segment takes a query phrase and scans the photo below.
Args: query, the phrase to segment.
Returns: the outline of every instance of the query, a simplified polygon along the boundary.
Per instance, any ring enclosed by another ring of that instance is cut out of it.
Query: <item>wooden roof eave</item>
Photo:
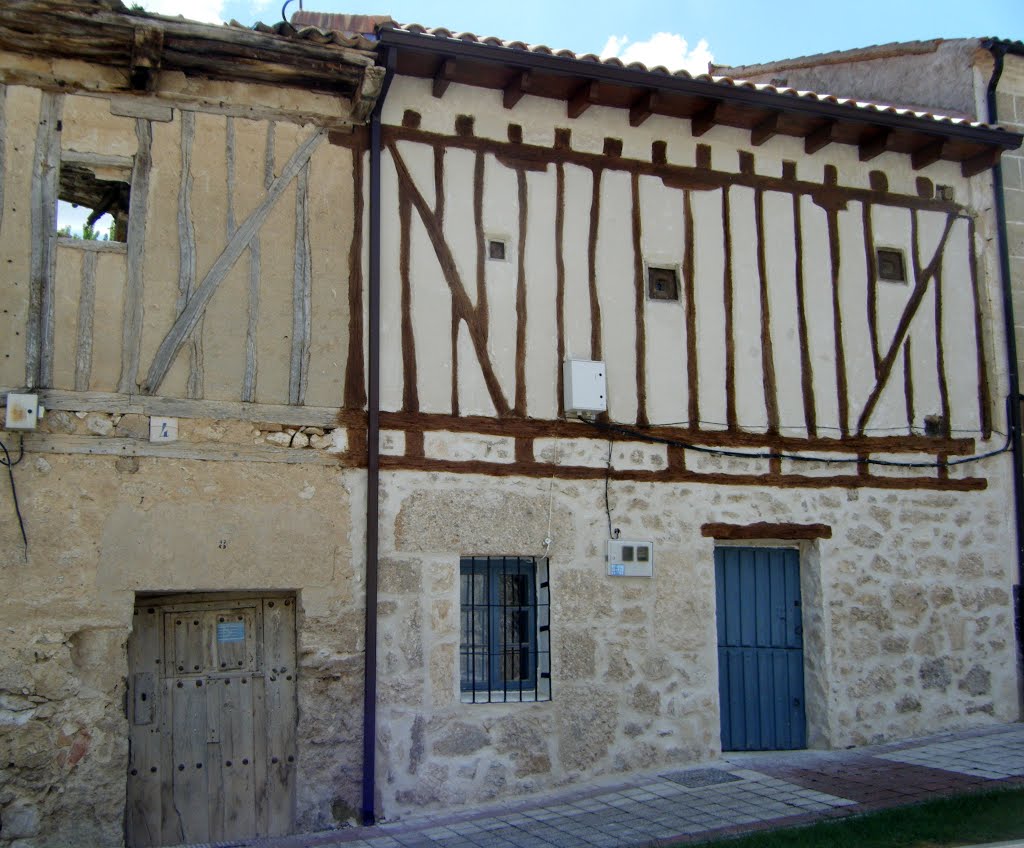
[[[481,74],[474,73],[473,66],[501,64],[510,70],[507,78],[515,82],[511,98],[506,85],[505,104],[513,106],[525,92],[569,101],[569,117],[578,116],[589,104],[630,108],[630,124],[635,126],[654,113],[691,119],[698,115],[703,132],[717,123],[751,131],[754,146],[777,134],[802,137],[810,153],[830,143],[857,144],[864,162],[889,149],[913,155],[915,169],[942,159],[961,165],[965,177],[983,171],[985,161],[994,161],[1003,150],[1019,148],[1024,136],[1004,130],[929,119],[798,96],[626,67],[553,54],[384,27],[378,34],[382,48],[434,57],[435,74],[443,72],[445,83],[440,92],[452,81],[480,85]],[[658,107],[681,98],[697,104],[687,116],[664,111]],[[604,102],[599,90],[603,84],[621,89],[615,102]],[[570,94],[556,95],[541,81],[545,78],[563,78],[560,88]],[[623,103],[621,88],[633,90]],[[888,142],[899,139],[899,145],[890,149]],[[518,80],[530,78],[529,86]]]
[[[133,87],[139,88],[137,71],[142,67],[151,75],[163,69],[226,80],[299,86],[351,97],[358,92],[367,70],[375,66],[374,52],[250,31],[236,27],[211,25],[141,13],[108,11],[84,4],[55,3],[50,0],[6,0],[0,6],[0,49],[40,56],[74,59],[129,71]]]

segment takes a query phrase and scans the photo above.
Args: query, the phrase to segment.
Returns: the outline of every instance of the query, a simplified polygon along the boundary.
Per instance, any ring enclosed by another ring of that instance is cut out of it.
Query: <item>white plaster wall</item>
[[[633,196],[630,175],[609,158],[602,169],[564,164],[565,354],[592,357],[588,251],[591,226],[596,226],[596,284],[603,358],[608,369],[610,417],[629,423],[637,421],[637,286],[631,215]],[[808,196],[799,198],[805,303],[817,424],[822,435],[855,429],[877,382],[869,326],[868,262],[863,202],[851,200],[837,212],[839,316],[835,316],[827,213]],[[527,256],[518,256],[518,193],[515,172],[487,152],[484,159],[483,227],[485,235],[509,238],[507,262],[484,261],[484,280],[489,302],[488,347],[490,362],[507,401],[514,399],[517,313],[515,294],[517,263],[525,260],[528,313],[526,348],[528,409],[553,411],[557,342],[551,292],[557,273],[553,230],[559,166],[528,172]],[[645,279],[642,309],[646,341],[645,378],[650,423],[684,422],[688,414],[686,311],[695,311],[700,415],[707,428],[726,420],[722,190],[691,191],[695,238],[694,304],[647,302]],[[837,167],[840,185],[870,190],[869,171],[883,171],[893,203],[877,192],[871,209],[873,245],[904,250],[909,278],[913,276],[913,229],[916,221],[921,267],[928,266],[948,220],[946,212],[910,211],[898,205],[900,193],[916,200],[920,174],[953,187],[957,198],[968,201],[973,190],[948,162],[914,173],[905,155],[885,154],[866,166],[847,145],[833,145],[808,158],[793,139],[777,138],[754,152],[755,174],[781,174],[782,162],[798,159],[800,179],[824,179],[826,164]],[[572,129],[571,149],[599,154],[605,137],[623,139],[623,155],[649,162],[651,144],[667,126],[654,120],[632,129],[616,110],[593,108],[571,121],[550,102],[527,96],[511,111],[501,109],[496,93],[454,85],[422,117],[422,129],[453,135],[456,115],[473,115],[475,135],[504,143],[509,122],[522,125],[525,139],[546,137],[560,126]],[[761,300],[754,190],[734,185],[728,189],[732,262],[735,398],[739,428],[755,432],[768,428],[761,336]],[[795,221],[790,197],[766,192],[764,246],[779,418],[788,433],[804,434],[795,279]],[[958,288],[954,297],[944,297],[941,316],[952,428],[966,432],[979,430],[976,340],[969,279],[964,278],[968,236],[966,222],[957,222],[948,238],[942,289]],[[451,411],[444,342],[447,302],[433,249],[421,238],[413,265],[414,333],[421,356],[417,367],[421,398],[430,398],[426,411]],[[475,301],[477,246],[472,195],[477,153],[452,147],[445,152],[445,236],[470,299]],[[639,180],[642,263],[681,268],[685,259],[684,192],[642,175]],[[921,429],[923,415],[941,413],[933,282],[910,326],[915,429]],[[866,425],[871,433],[907,433],[909,428],[903,385],[903,350],[897,350],[889,378]],[[490,414],[494,410],[465,328],[459,330],[460,413]],[[884,357],[914,286],[877,282],[878,356]],[[739,171],[739,153],[750,144],[746,133],[717,126],[699,140],[711,146],[714,168]],[[399,144],[416,184],[427,197],[435,178],[429,145],[405,140]],[[418,82],[399,78],[392,89],[384,120],[420,108]],[[835,328],[842,333],[848,403],[847,421],[839,421]],[[386,354],[385,383],[401,378],[397,345]],[[384,204],[395,210],[395,180],[385,176]],[[594,180],[599,179],[600,212],[592,225]],[[967,358],[976,360],[973,368],[959,367]]]

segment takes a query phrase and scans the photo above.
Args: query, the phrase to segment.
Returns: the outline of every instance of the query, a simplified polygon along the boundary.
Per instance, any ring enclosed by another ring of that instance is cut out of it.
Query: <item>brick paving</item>
[[[727,754],[714,764],[686,769],[667,769],[498,805],[411,817],[366,828],[347,828],[325,833],[215,844],[206,848],[473,848],[637,848],[707,840],[758,830],[784,827],[1001,786],[1024,785],[1024,724],[1013,724],[929,737],[907,742],[848,751],[811,751]]]

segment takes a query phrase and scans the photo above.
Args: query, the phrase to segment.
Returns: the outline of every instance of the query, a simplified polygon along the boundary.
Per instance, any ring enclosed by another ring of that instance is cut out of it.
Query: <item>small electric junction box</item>
[[[653,541],[621,540],[615,539],[607,542],[608,575],[624,577],[653,577]]]
[[[568,359],[563,366],[564,400],[565,413],[569,415],[592,414],[607,411],[606,371],[604,362],[584,360]]]
[[[6,397],[6,415],[5,430],[35,430],[39,421],[43,418],[46,409],[40,404],[38,394],[24,394],[10,392]]]

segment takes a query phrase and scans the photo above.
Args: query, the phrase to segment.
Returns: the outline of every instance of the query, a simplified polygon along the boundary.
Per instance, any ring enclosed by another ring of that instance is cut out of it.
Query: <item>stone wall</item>
[[[381,582],[380,792],[387,815],[536,791],[614,772],[707,760],[719,752],[718,680],[715,625],[714,540],[701,535],[703,523],[824,523],[832,528],[832,538],[800,543],[809,742],[814,747],[862,745],[1019,716],[1011,599],[1014,567],[1005,502],[1010,489],[999,460],[990,461],[991,488],[979,493],[897,492],[874,490],[755,490],[742,487],[611,482],[611,519],[624,538],[654,539],[654,579],[607,577],[603,551],[607,532],[603,483],[393,473],[384,476]],[[459,694],[459,556],[465,555],[543,555],[546,537],[550,538],[553,699],[545,703],[469,704]]]
[[[1010,258],[1010,264],[1019,371],[1024,373],[1024,153],[1018,149],[1004,153],[1001,160],[1007,220],[1007,234]],[[997,89],[997,107],[999,123],[1016,132],[1024,132],[1024,56],[1006,55],[1003,73]]]
[[[122,845],[129,731],[123,707],[127,666],[126,646],[137,592],[295,590],[298,596],[299,728],[298,826],[304,830],[328,828],[352,818],[360,797],[363,648],[362,530],[353,535],[351,516],[365,512],[365,478],[329,464],[207,462],[149,457],[112,457],[30,453],[14,471],[30,546],[26,560],[7,485],[0,491],[0,568],[4,586],[0,618],[0,846]],[[182,420],[182,439],[265,440],[282,428],[255,428],[235,422]],[[132,417],[53,413],[46,427],[123,435]],[[310,453],[314,448],[281,447],[282,453]]]

